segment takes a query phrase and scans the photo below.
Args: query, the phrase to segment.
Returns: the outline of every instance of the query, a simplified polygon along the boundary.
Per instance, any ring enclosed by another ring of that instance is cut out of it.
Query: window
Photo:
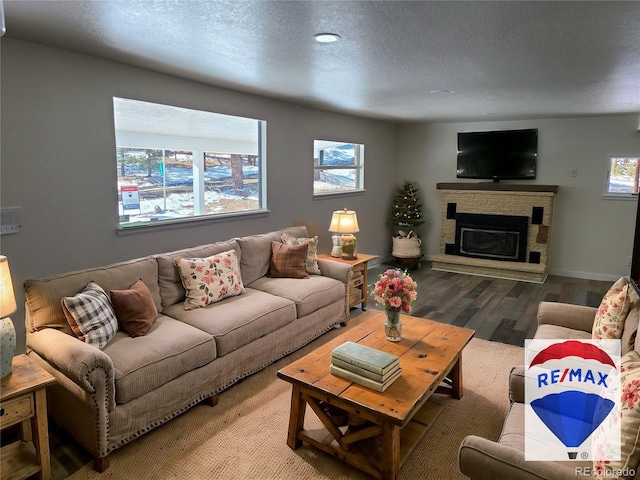
[[[265,211],[265,154],[266,122],[258,120],[119,98],[114,98],[114,109],[119,226],[124,228],[128,227],[261,211]]]
[[[332,141],[314,140],[314,195],[323,195],[358,191],[363,190],[364,164],[364,145]]]
[[[621,197],[634,198],[632,194],[638,194],[639,190],[640,157],[630,156],[610,156],[608,163],[607,179],[606,183],[605,196],[620,198]]]

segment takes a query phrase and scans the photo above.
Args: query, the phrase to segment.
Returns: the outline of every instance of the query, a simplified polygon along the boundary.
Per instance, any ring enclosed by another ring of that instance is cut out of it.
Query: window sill
[[[118,225],[116,230],[118,236],[124,236],[153,231],[157,231],[181,229],[187,227],[193,227],[241,217],[258,216],[268,215],[271,211],[267,209],[247,212],[240,212],[210,216],[189,217],[169,220],[156,221],[152,221],[134,225],[126,226]]]
[[[360,190],[342,191],[322,193],[314,193],[313,196],[314,199],[333,198],[339,196],[348,196],[362,194],[366,193],[366,189],[358,189]]]
[[[602,195],[602,199],[607,200],[615,200],[634,201],[638,201],[638,194],[613,194],[607,193]]]

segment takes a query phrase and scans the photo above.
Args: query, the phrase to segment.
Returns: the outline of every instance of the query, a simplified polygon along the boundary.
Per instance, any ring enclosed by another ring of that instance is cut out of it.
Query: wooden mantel
[[[558,189],[558,185],[523,184],[518,184],[494,182],[470,183],[463,183],[437,183],[436,185],[438,190],[469,190],[492,191],[507,191],[530,192],[548,192],[557,193]]]

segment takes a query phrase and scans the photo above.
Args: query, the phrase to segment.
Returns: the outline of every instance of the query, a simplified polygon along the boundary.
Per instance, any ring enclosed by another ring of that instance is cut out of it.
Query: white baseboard
[[[615,282],[621,277],[629,277],[629,273],[613,274],[607,274],[588,272],[553,269],[549,271],[549,275],[559,276],[572,278]],[[394,263],[394,257],[390,255],[384,257],[380,257],[374,261],[369,263],[370,267],[371,264],[378,265],[382,263]],[[425,255],[425,260],[429,261],[433,261],[433,255]]]
[[[549,272],[550,275],[560,276],[573,278],[615,282],[616,281],[623,276],[628,278],[629,274],[607,274],[588,272],[573,271],[563,270],[556,270],[554,269]]]

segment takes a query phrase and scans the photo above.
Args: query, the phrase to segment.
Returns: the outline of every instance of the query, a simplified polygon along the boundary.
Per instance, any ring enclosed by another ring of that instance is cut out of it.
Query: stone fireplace
[[[526,251],[528,218],[523,216],[475,214],[458,213],[456,219],[455,254],[469,257],[522,262],[526,261]]]
[[[457,183],[436,185],[442,192],[441,252],[433,258],[433,269],[542,283],[547,278],[550,253],[550,233],[554,199],[558,186],[537,185]]]

